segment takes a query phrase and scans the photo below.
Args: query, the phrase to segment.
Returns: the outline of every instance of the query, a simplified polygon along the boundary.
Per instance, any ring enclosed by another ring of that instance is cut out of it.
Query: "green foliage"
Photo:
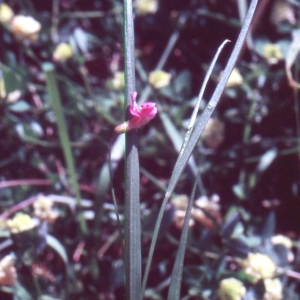
[[[238,72],[230,78],[220,101],[206,127],[208,102],[226,65],[242,23],[242,13],[247,1],[160,1],[156,11],[146,11],[141,0],[133,1],[136,65],[127,63],[123,53],[123,7],[121,1],[14,1],[6,0],[14,15],[6,19],[1,4],[0,15],[1,50],[0,59],[0,213],[0,299],[125,299],[125,270],[138,278],[137,295],[141,289],[139,279],[145,270],[154,229],[161,209],[162,224],[156,233],[157,238],[143,299],[167,299],[170,283],[175,288],[169,292],[183,299],[221,299],[224,280],[234,278],[241,282],[239,293],[244,293],[244,299],[279,299],[299,299],[299,258],[296,239],[299,233],[299,153],[300,128],[298,87],[299,79],[298,45],[299,7],[296,1],[270,1],[266,7],[260,6],[249,37],[236,65]],[[158,116],[138,131],[133,139],[128,134],[126,151],[134,154],[133,163],[124,159],[125,135],[115,136],[114,127],[124,122],[124,82],[120,73],[127,68],[133,77],[127,85],[126,102],[133,89],[137,89],[139,105],[149,100],[157,104]],[[216,63],[199,106],[195,130],[191,132],[188,154],[181,154],[180,149],[187,132],[200,88],[217,48],[226,39],[231,40]],[[127,219],[127,244],[132,247],[130,234],[134,228],[135,245],[140,249],[127,248],[127,257],[123,252],[123,230],[119,228],[110,188],[110,183],[114,189],[120,221]],[[162,70],[171,75],[171,81],[158,89],[160,82],[150,83],[147,76],[155,70]],[[29,22],[16,29],[13,19],[21,15],[34,18],[40,25],[28,20],[33,25],[32,32],[20,32],[23,27],[30,31]],[[255,270],[248,265],[251,254],[267,255],[256,257]],[[45,69],[45,62],[51,62],[51,83]],[[134,173],[124,173],[130,163]],[[136,269],[127,269],[136,258]],[[111,158],[112,179],[109,170],[109,151]],[[188,208],[192,219],[184,219]],[[62,43],[67,44],[67,48],[57,48]],[[176,162],[177,157],[184,158],[184,162]],[[174,166],[182,168],[177,175]],[[176,275],[170,280],[174,266]],[[194,184],[195,198],[191,196]]]

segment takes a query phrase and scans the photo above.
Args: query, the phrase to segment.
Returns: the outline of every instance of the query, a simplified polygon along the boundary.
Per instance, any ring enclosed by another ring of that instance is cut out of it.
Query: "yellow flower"
[[[58,212],[57,212],[52,208],[53,206],[53,201],[48,197],[41,195],[40,194],[34,204],[33,203],[34,211],[35,216],[42,220],[46,220],[48,223],[52,223],[56,220],[58,216]]]
[[[225,129],[224,123],[215,118],[210,118],[203,132],[202,137],[206,146],[209,148],[213,149],[217,149],[222,143],[224,139],[225,131],[224,133]]]
[[[146,14],[150,13],[153,14],[157,12],[158,6],[158,1],[156,0],[137,0],[136,5],[137,10],[139,14]]]
[[[22,213],[18,213],[13,217],[15,218],[7,220],[7,226],[13,235],[20,232],[27,231],[33,228],[37,225],[35,221],[27,214]]]
[[[112,89],[118,91],[124,89],[125,84],[124,73],[125,72],[116,72],[115,71],[114,76],[111,80],[107,81],[107,86]]]
[[[265,289],[266,289],[265,293],[263,297],[263,300],[281,300],[282,298],[282,285],[279,279],[269,279],[269,278],[264,280]]]
[[[14,15],[14,13],[10,6],[4,3],[1,3],[0,6],[0,22],[5,23],[9,23],[13,17]]]
[[[151,85],[156,89],[159,89],[168,85],[169,85],[171,78],[171,74],[161,70],[155,70],[157,71],[152,71],[149,75],[148,80]]]
[[[61,43],[56,46],[56,47],[53,54],[53,59],[56,61],[62,62],[65,61],[73,56],[74,53],[73,52],[71,45],[67,43]]]
[[[234,278],[229,278],[221,280],[219,289],[218,290],[218,295],[220,299],[221,300],[241,300],[244,296],[246,293],[246,289],[241,281],[238,280]]]
[[[227,84],[226,82],[226,87],[231,87],[243,84],[243,78],[240,72],[237,68],[234,68],[229,78]],[[223,72],[221,72],[220,77],[221,78]]]
[[[257,254],[251,253],[249,253],[247,258],[242,262],[242,266],[244,267],[245,272],[249,275],[253,277],[253,281],[254,283],[261,279],[271,278],[275,275],[276,265],[270,257],[264,254],[256,253]]]
[[[282,52],[280,46],[276,44],[268,43],[269,44],[265,44],[263,48],[263,52],[265,57],[271,65],[272,64],[276,64],[279,60],[283,58]]]
[[[12,19],[11,24],[11,30],[17,40],[22,41],[27,40],[34,41],[38,40],[39,36],[39,33],[41,29],[41,24],[33,18],[30,16],[17,15]]]
[[[16,270],[14,265],[15,261],[15,259],[13,255],[6,255],[0,262],[0,285],[13,285],[15,282],[17,278],[17,275]]]

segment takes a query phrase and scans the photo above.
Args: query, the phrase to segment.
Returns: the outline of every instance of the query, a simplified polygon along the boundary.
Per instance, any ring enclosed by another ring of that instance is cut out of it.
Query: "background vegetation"
[[[123,5],[120,1],[98,0],[91,1],[73,0],[58,1],[10,0],[0,5],[1,72],[0,77],[0,162],[1,255],[0,269],[0,299],[124,299],[123,252],[119,229],[109,185],[108,155],[111,150],[112,185],[115,192],[120,218],[124,220],[124,135],[116,136],[113,128],[124,121],[123,36]],[[265,1],[261,0],[252,26],[252,30],[223,96],[204,132],[166,210],[160,231],[144,299],[165,299],[178,245],[186,208],[198,170],[200,174],[190,225],[181,292],[182,299],[299,299],[299,190],[299,144],[300,138],[298,81],[299,1]],[[140,187],[142,235],[142,266],[145,267],[153,230],[161,203],[206,72],[217,49],[225,39],[232,40],[225,47],[215,67],[201,103],[200,112],[204,109],[220,77],[241,27],[246,1],[193,0],[181,1],[162,1],[138,0],[134,2],[136,59],[136,88],[140,101],[151,101],[157,103],[158,113],[155,119],[139,130]],[[62,132],[65,124],[68,132]]]

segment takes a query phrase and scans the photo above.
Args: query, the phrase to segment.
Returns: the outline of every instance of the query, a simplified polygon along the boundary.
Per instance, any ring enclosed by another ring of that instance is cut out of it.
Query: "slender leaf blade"
[[[197,183],[196,179],[195,181],[190,199],[187,208],[181,235],[178,251],[176,257],[173,268],[168,295],[168,300],[179,300],[180,298],[180,290],[182,278],[183,265],[188,235],[189,223],[194,200]]]
[[[232,53],[227,64],[223,74],[210,100],[194,129],[183,153],[176,165],[176,169],[174,169],[160,210],[154,231],[150,247],[147,263],[143,280],[142,293],[144,293],[154,252],[154,248],[156,243],[158,232],[167,203],[172,193],[173,192],[181,174],[184,169],[191,154],[196,144],[221,96],[241,50],[252,20],[258,0],[252,0],[244,23]]]

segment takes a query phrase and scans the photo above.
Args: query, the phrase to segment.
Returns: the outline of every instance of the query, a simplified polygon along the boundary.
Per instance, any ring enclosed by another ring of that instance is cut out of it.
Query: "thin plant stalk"
[[[140,183],[139,176],[139,162],[137,144],[137,130],[132,130],[134,131],[125,134],[125,208],[125,259],[126,289],[127,299],[132,300],[140,299],[141,295],[141,236],[139,187]],[[125,113],[127,107],[130,103],[131,95],[135,90],[135,58],[133,13],[132,2],[131,0],[124,0],[124,44],[125,96],[126,102]]]

